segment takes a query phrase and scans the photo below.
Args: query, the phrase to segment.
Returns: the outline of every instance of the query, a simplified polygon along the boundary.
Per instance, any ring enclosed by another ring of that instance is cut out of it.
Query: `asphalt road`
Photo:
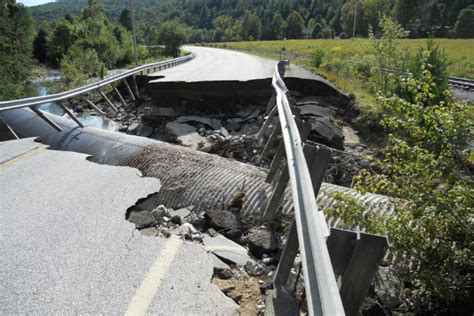
[[[116,167],[96,164],[86,160],[86,155],[70,152],[52,151],[30,139],[0,142],[0,244],[0,315],[35,314],[51,314],[66,315],[79,314],[140,315],[151,314],[174,315],[199,314],[234,314],[239,307],[210,282],[213,271],[213,260],[203,247],[177,238],[146,237],[134,229],[134,225],[125,220],[126,209],[135,204],[137,200],[159,190],[161,186],[159,179],[142,177],[139,170],[127,167]]]
[[[194,59],[182,65],[153,73],[149,76],[165,76],[157,81],[171,82],[182,81],[188,82],[209,81],[226,81],[230,80],[243,81],[258,79],[272,78],[274,72],[276,61],[262,58],[244,53],[230,50],[214,48],[190,46],[186,46],[182,49],[192,52],[195,56]],[[312,79],[317,77],[308,71],[298,66],[291,65],[285,76]]]

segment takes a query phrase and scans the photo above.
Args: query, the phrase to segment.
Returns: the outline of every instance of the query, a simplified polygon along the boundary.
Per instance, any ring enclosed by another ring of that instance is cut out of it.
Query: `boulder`
[[[263,254],[272,254],[278,251],[279,247],[279,241],[277,236],[274,231],[267,227],[258,227],[250,230],[249,234],[245,238],[247,242],[250,251],[253,255],[259,259],[263,257]]]

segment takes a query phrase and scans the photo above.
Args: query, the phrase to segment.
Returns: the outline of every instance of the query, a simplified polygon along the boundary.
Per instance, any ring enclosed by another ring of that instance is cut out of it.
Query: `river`
[[[98,128],[111,131],[118,131],[120,125],[116,122],[101,115],[92,109],[91,111],[85,111],[81,113],[77,113],[77,116],[81,122],[86,126]],[[33,95],[40,96],[47,95],[50,90],[54,89],[55,83],[61,78],[58,73],[52,72],[46,78],[39,79],[32,81],[30,88]],[[45,103],[37,106],[37,108],[46,112],[60,116],[64,116],[64,111],[58,104],[54,103]]]

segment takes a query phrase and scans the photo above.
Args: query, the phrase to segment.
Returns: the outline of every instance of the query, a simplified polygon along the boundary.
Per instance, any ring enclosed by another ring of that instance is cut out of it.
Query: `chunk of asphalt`
[[[267,227],[256,227],[258,228],[253,228],[245,238],[249,247],[250,252],[257,258],[262,258],[263,254],[272,254],[276,252],[279,248],[279,242],[277,237],[274,231]]]
[[[186,207],[176,210],[170,210],[170,215],[173,216],[177,215],[178,216],[182,218],[184,218],[190,215],[192,208],[193,207]]]
[[[193,116],[184,116],[178,117],[176,121],[179,123],[194,122],[196,122],[201,123],[210,127],[214,129],[214,130],[218,130],[222,127],[221,122],[221,121],[217,119],[192,115]]]
[[[203,242],[205,250],[213,253],[217,256],[222,259],[233,263],[240,266],[244,266],[249,261],[255,264],[255,262],[249,255],[247,249],[221,235],[213,237],[205,235],[203,237]]]
[[[212,259],[214,268],[217,269],[221,270],[226,269],[230,269],[230,267],[229,265],[225,263],[221,260],[215,255],[213,253],[209,253],[209,255],[211,258]]]
[[[157,224],[157,221],[152,213],[147,211],[132,211],[127,220],[135,224],[137,229],[142,229],[154,226]]]

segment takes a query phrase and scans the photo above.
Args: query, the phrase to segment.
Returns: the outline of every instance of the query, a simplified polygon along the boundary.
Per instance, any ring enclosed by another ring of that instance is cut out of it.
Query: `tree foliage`
[[[33,20],[29,11],[21,4],[16,4],[16,0],[3,1],[0,7],[0,76],[2,80],[0,87],[0,99],[9,99],[16,98],[24,94],[24,90],[21,84],[30,76],[32,65]]]
[[[184,43],[186,37],[185,30],[185,26],[178,20],[172,20],[162,24],[160,28],[158,33],[157,44],[165,45],[164,53],[169,56],[173,56],[175,57],[179,55],[179,50],[180,46]]]
[[[396,257],[395,265],[404,288],[402,294],[409,307],[418,314],[445,314],[456,315],[471,314],[474,307],[472,300],[472,272],[474,183],[468,159],[472,153],[467,145],[472,141],[473,123],[468,114],[468,106],[453,99],[449,91],[443,91],[443,99],[437,95],[436,81],[431,71],[430,61],[432,52],[425,50],[420,61],[420,74],[416,79],[414,75],[399,78],[406,99],[396,95],[387,96],[382,93],[379,100],[385,114],[380,124],[388,134],[386,146],[378,152],[381,159],[374,162],[373,171],[364,170],[355,178],[355,188],[361,191],[383,194],[393,198],[395,214],[377,219],[361,210],[364,206],[338,196],[340,202],[330,212],[340,216],[346,221],[379,233],[387,230],[390,243],[390,250]]]
[[[286,34],[287,38],[292,39],[297,39],[302,37],[302,32],[304,25],[304,21],[300,14],[296,11],[293,11],[288,17],[286,21]]]
[[[162,23],[174,19],[179,19],[189,28],[187,40],[191,42],[200,41],[212,41],[216,32],[218,38],[222,30],[216,30],[213,21],[220,16],[227,16],[233,19],[234,24],[240,23],[248,11],[257,16],[261,22],[261,39],[276,39],[289,36],[280,32],[283,24],[293,12],[297,12],[303,20],[303,26],[309,25],[311,21],[319,23],[323,32],[318,32],[324,37],[338,36],[343,32],[347,34],[352,34],[355,3],[358,3],[357,28],[357,36],[367,36],[370,24],[377,35],[380,16],[391,15],[414,37],[425,37],[432,33],[441,36],[447,36],[454,26],[461,10],[472,4],[472,0],[310,0],[306,1],[292,0],[275,0],[269,1],[249,0],[137,0],[136,13],[139,37],[145,41],[147,34],[147,29],[151,26],[158,28]],[[77,15],[83,7],[88,4],[86,0],[63,0],[32,8],[38,22],[61,17],[67,12]],[[128,0],[101,0],[113,20],[121,20],[126,11]],[[275,17],[277,13],[282,17],[282,21]],[[240,36],[234,40],[247,39]]]
[[[462,38],[474,38],[474,5],[470,5],[470,6],[460,12],[459,16],[455,25],[455,27],[454,31],[457,37]]]

